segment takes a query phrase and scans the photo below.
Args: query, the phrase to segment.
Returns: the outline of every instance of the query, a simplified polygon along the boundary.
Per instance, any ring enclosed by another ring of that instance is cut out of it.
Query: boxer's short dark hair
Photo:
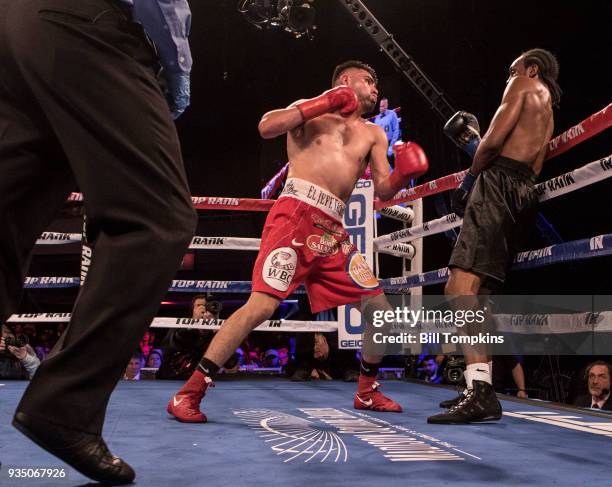
[[[377,85],[378,79],[375,70],[370,66],[360,61],[356,60],[349,60],[342,63],[335,67],[334,72],[332,78],[332,86],[334,86],[337,80],[341,75],[344,71],[351,68],[362,69],[366,71],[371,75]]]

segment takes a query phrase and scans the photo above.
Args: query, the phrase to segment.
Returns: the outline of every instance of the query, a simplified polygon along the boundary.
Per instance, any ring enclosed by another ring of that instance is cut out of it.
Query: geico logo
[[[361,348],[362,344],[362,340],[341,340],[341,347],[357,347]]]
[[[358,180],[355,186],[356,189],[363,188],[367,188],[372,186],[372,181],[370,180]]]
[[[365,224],[366,214],[366,199],[364,195],[354,194],[349,201],[345,211],[345,226],[356,226]]]

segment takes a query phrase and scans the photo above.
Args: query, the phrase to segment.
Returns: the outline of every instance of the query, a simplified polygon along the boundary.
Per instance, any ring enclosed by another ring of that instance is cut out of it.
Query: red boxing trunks
[[[262,236],[260,250],[253,270],[252,290],[285,299],[303,282],[309,297],[312,312],[316,313],[336,306],[357,302],[363,298],[383,294],[378,281],[363,257],[351,242],[342,224],[342,218],[345,206],[343,202],[332,194],[316,185],[302,179],[292,178],[287,180],[285,187],[268,215]]]

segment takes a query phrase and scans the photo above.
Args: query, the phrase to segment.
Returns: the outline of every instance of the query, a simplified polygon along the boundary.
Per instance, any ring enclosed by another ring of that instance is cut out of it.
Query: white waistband
[[[286,182],[285,186],[278,199],[285,197],[290,197],[295,198],[321,210],[331,217],[341,222],[342,221],[345,208],[345,204],[338,198],[328,191],[306,180],[295,178],[289,178]]]

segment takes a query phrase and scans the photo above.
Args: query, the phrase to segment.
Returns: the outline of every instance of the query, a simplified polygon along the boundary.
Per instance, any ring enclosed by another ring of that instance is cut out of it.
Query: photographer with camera
[[[28,337],[24,335],[15,336],[12,330],[6,325],[2,325],[0,344],[0,379],[5,379],[24,380],[31,379],[41,362],[28,342]]]
[[[172,329],[166,336],[162,345],[164,359],[156,375],[156,379],[187,379],[192,374],[201,358],[203,352],[211,341],[216,331],[196,329],[183,329]],[[211,320],[218,319],[222,306],[221,302],[215,300],[211,294],[203,295],[194,296],[191,305],[191,318],[195,320]],[[236,352],[224,365],[224,369],[234,371],[238,365],[238,356]]]

